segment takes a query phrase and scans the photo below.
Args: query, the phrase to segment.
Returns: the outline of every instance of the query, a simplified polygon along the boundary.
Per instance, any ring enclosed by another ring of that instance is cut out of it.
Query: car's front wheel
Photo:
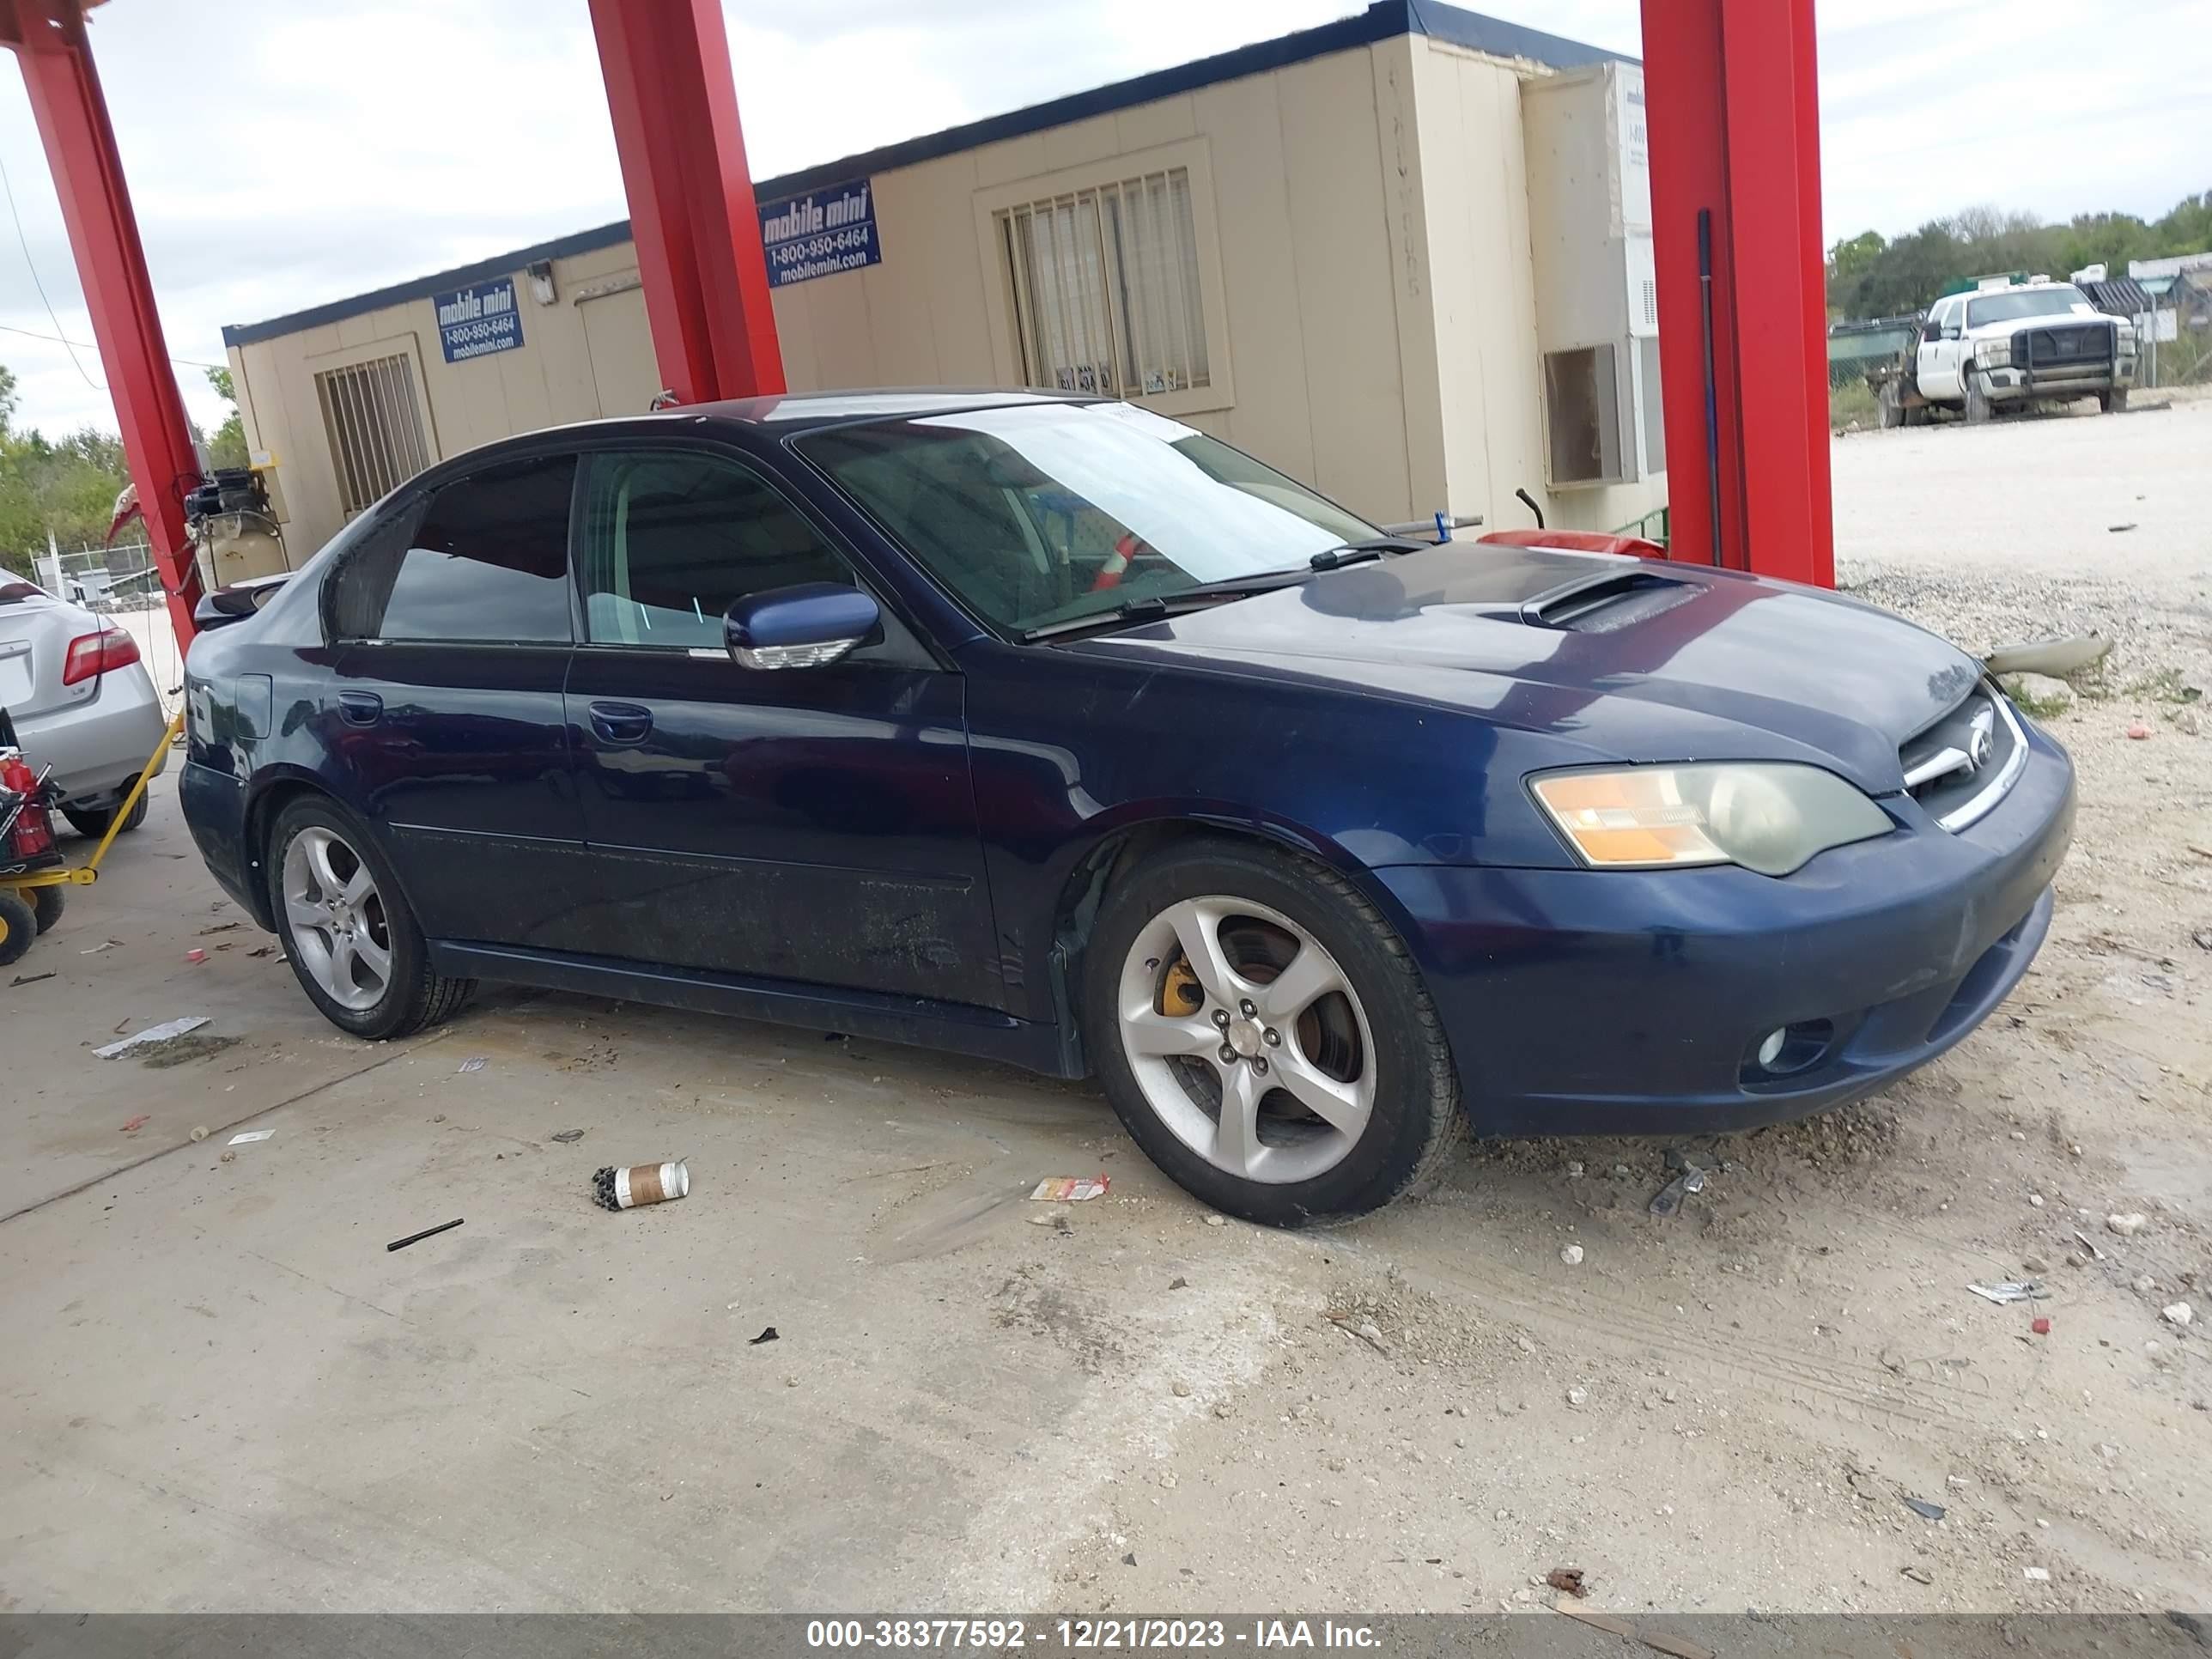
[[[315,798],[301,798],[280,812],[271,836],[268,860],[271,908],[296,977],[315,1006],[336,1025],[360,1037],[382,1039],[402,1036],[452,1017],[473,991],[475,981],[440,975],[432,970],[423,935],[392,872],[362,830],[332,805]]]
[[[1437,1015],[1402,940],[1349,882],[1321,865],[1235,842],[1189,842],[1149,859],[1109,891],[1085,957],[1085,1039],[1110,1101],[1138,1144],[1175,1180],[1218,1210],[1268,1224],[1295,1226],[1351,1218],[1388,1203],[1439,1165],[1462,1125],[1457,1075]]]

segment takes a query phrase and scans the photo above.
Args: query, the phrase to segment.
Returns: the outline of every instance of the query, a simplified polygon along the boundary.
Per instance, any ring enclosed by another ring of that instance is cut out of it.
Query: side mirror
[[[1930,320],[1921,329],[1920,338],[1923,343],[1933,343],[1942,337],[1942,331],[1941,325]]]
[[[270,576],[248,579],[205,593],[194,608],[194,625],[201,632],[248,619],[256,614],[289,579],[289,572]]]
[[[766,670],[823,666],[835,662],[858,647],[881,636],[882,612],[874,599],[857,588],[829,583],[806,583],[765,591],[734,600],[724,615],[726,643],[732,659],[744,668]]]

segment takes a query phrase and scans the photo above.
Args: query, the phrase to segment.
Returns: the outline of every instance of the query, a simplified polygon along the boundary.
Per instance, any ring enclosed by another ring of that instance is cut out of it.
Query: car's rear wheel
[[[0,890],[0,968],[14,963],[26,954],[36,939],[39,930],[32,905],[13,890]]]
[[[2107,414],[2127,411],[2129,405],[2129,388],[2113,388],[2098,395],[2101,412]]]
[[[334,805],[315,798],[301,798],[281,811],[271,835],[268,860],[271,908],[295,975],[310,998],[330,1021],[356,1036],[380,1039],[398,1036],[441,1022],[460,1009],[476,983],[434,973],[422,933],[391,871],[363,831]]]
[[[106,835],[115,817],[114,807],[85,808],[65,805],[62,809],[63,816],[81,836],[89,839],[97,839]],[[142,790],[129,815],[125,818],[118,833],[128,833],[138,829],[146,822],[149,808],[149,793]]]
[[[1462,1125],[1456,1072],[1437,1014],[1402,940],[1348,882],[1321,865],[1230,842],[1191,842],[1150,859],[1109,891],[1085,955],[1085,1036],[1109,1099],[1138,1144],[1177,1182],[1220,1211],[1269,1224],[1297,1226],[1350,1218],[1384,1205],[1437,1167]]]

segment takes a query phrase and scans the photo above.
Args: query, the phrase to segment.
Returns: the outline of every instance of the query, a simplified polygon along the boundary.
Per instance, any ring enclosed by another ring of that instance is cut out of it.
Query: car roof
[[[656,413],[661,417],[708,417],[776,428],[784,434],[860,420],[890,419],[1001,407],[1098,401],[1091,398],[1047,391],[945,387],[941,388],[868,388],[780,394],[673,407]]]

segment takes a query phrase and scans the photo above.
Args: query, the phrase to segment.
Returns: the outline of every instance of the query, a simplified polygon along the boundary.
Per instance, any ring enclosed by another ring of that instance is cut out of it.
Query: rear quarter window
[[[568,557],[569,511],[577,462],[573,455],[532,459],[492,466],[439,488],[429,498],[372,531],[333,574],[329,614],[334,637],[423,642],[518,643],[568,642],[572,636]]]

